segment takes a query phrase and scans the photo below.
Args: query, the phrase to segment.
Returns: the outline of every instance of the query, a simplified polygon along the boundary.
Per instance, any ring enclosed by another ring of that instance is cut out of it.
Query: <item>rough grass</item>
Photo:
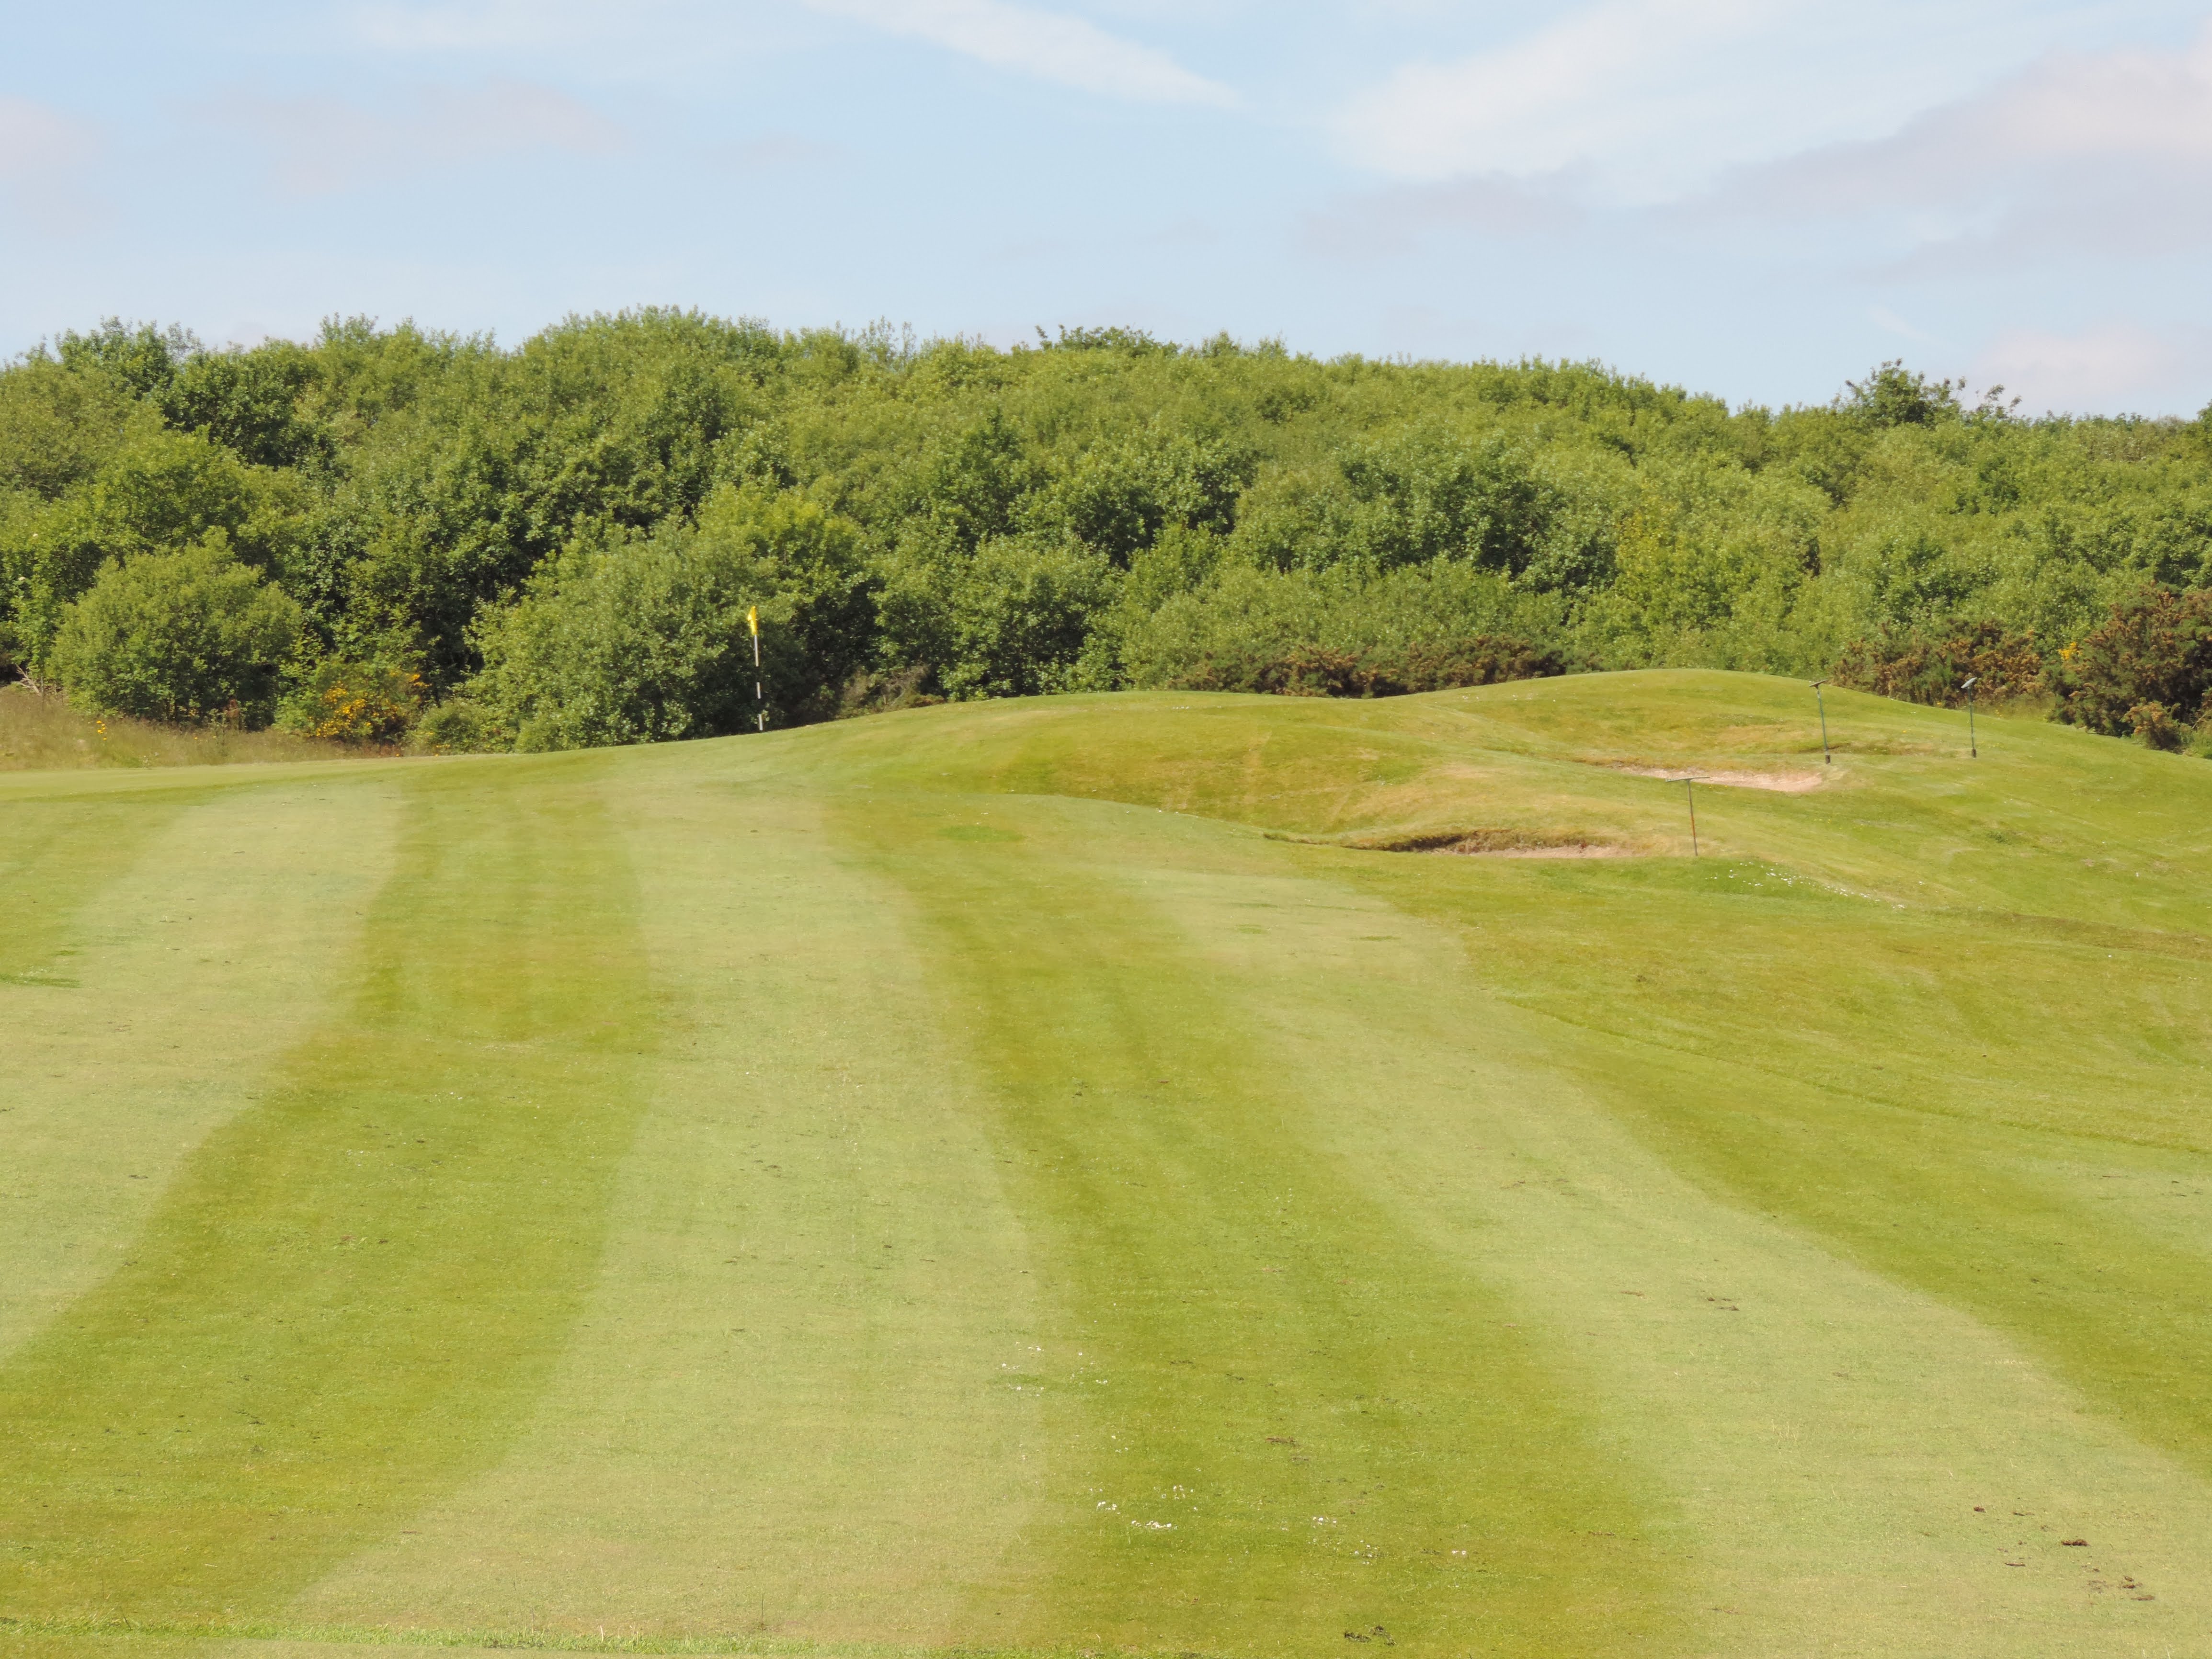
[[[1832,775],[1809,793],[1701,788],[1694,862],[1679,785],[1621,769],[1787,771],[1820,763],[1804,688],[1741,675],[1667,673],[1570,679],[1365,704],[1147,695],[930,709],[759,738],[588,756],[0,780],[11,836],[0,902],[45,902],[4,962],[0,1252],[0,1644],[24,1653],[333,1654],[362,1644],[654,1651],[1332,1654],[2044,1654],[2210,1652],[2212,1122],[2212,769],[2043,724],[1989,720],[1970,763],[1959,715],[1833,694]],[[1501,845],[1601,838],[1639,853],[1599,861],[1376,855],[1474,825]]]
[[[49,770],[103,767],[164,767],[301,761],[322,758],[360,757],[387,752],[319,740],[278,731],[246,732],[221,727],[179,726],[119,716],[92,716],[72,709],[58,692],[37,693],[20,682],[0,685],[0,770]]]

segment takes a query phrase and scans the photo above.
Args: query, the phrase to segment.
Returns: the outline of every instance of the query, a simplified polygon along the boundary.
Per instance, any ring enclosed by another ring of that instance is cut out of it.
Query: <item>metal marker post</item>
[[[1825,720],[1825,708],[1823,689],[1826,680],[1817,680],[1811,683],[1811,688],[1816,691],[1816,702],[1819,708],[1824,755],[1824,764],[1832,763],[1832,757]]]
[[[1978,758],[1978,744],[1975,733],[1975,689],[1978,684],[1978,677],[1969,676],[1962,684],[1969,697],[1970,758]]]
[[[760,632],[757,609],[756,605],[749,607],[748,622],[752,641],[756,671],[757,729],[764,734],[765,726],[764,696],[762,680],[760,677],[761,665]]]
[[[1688,803],[1690,826],[1692,841],[1693,859],[1700,856],[1694,809],[1694,776],[1686,776],[1684,780]]]

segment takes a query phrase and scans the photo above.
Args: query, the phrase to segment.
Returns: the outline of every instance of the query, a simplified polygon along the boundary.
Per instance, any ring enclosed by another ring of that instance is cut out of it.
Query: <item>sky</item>
[[[0,355],[110,315],[184,325],[211,344],[313,336],[325,317],[361,315],[517,342],[564,315],[659,303],[762,319],[780,327],[892,325],[1006,344],[1063,326],[1127,325],[1182,342],[1230,333],[1324,356],[1591,360],[1741,404],[1820,403],[1886,359],[2021,398],[2023,412],[2193,414],[2212,399],[2212,7],[2146,0],[464,0],[458,3],[202,0],[193,5],[0,0]]]

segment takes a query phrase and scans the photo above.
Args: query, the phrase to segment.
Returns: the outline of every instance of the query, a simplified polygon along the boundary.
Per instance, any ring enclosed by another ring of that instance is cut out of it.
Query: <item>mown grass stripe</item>
[[[1346,1637],[1415,1651],[1505,1655],[1669,1650],[1686,1630],[1674,1565],[1653,1543],[1648,1490],[1589,1436],[1571,1380],[1552,1374],[1515,1331],[1516,1304],[1436,1254],[1316,1146],[1305,1085],[1240,1006],[1235,981],[1191,954],[1176,921],[1147,904],[1146,860],[1175,852],[1098,831],[1113,810],[997,800],[988,842],[933,803],[877,799],[842,827],[908,887],[933,939],[948,1009],[996,1097],[991,1121],[1059,1318],[1031,1372],[1008,1380],[1042,1395],[1053,1467],[1047,1506],[973,1621],[1039,1648],[1086,1644],[1275,1654],[1346,1651]]]
[[[247,1620],[166,1622],[89,1618],[0,1619],[0,1640],[145,1644],[231,1643],[502,1651],[671,1655],[744,1655],[771,1659],[1066,1659],[1081,1650],[810,1640],[754,1635],[607,1634],[522,1628],[457,1629]],[[1213,1659],[1213,1656],[1182,1650],[1175,1659]]]
[[[2212,1090],[2200,1058],[2212,997],[2193,965],[2162,950],[2082,949],[2069,943],[2021,951],[2018,931],[1981,917],[1805,898],[1784,888],[1739,894],[1725,909],[1691,880],[1627,892],[1608,874],[1514,878],[1522,889],[1346,864],[1345,878],[1417,915],[1465,928],[1472,960],[1501,994],[1561,1025],[1556,1062],[1664,1157],[1756,1210],[1806,1228],[1844,1257],[1967,1312],[2018,1341],[2110,1418],[2204,1476],[2212,1476],[2212,1238],[2201,1226],[2212,1183]],[[1613,943],[1601,957],[1585,943],[1606,932]]]
[[[636,1047],[647,1026],[630,880],[586,763],[522,769],[447,769],[410,775],[399,863],[368,917],[354,1006],[291,1056],[287,1081],[206,1142],[173,1183],[123,1269],[73,1304],[0,1370],[0,1477],[9,1547],[0,1559],[0,1607],[16,1615],[112,1613],[162,1621],[265,1610],[434,1494],[495,1458],[528,1409],[591,1279],[613,1173],[637,1110]]]
[[[170,822],[205,797],[178,791],[155,799],[102,797],[0,800],[0,911],[8,920],[0,931],[0,982],[27,986],[74,986],[67,963],[80,943],[71,936],[76,918],[105,886],[126,876],[143,851]]]

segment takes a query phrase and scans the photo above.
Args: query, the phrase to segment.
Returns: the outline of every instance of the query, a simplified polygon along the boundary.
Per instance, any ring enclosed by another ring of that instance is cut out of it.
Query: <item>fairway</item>
[[[1801,682],[1673,670],[1568,678],[1373,702],[1139,692],[942,706],[757,737],[558,755],[0,775],[0,1655],[333,1659],[365,1645],[795,1654],[1650,1656],[2212,1656],[2212,765],[2033,720],[1963,716],[1831,690],[1832,765]]]

